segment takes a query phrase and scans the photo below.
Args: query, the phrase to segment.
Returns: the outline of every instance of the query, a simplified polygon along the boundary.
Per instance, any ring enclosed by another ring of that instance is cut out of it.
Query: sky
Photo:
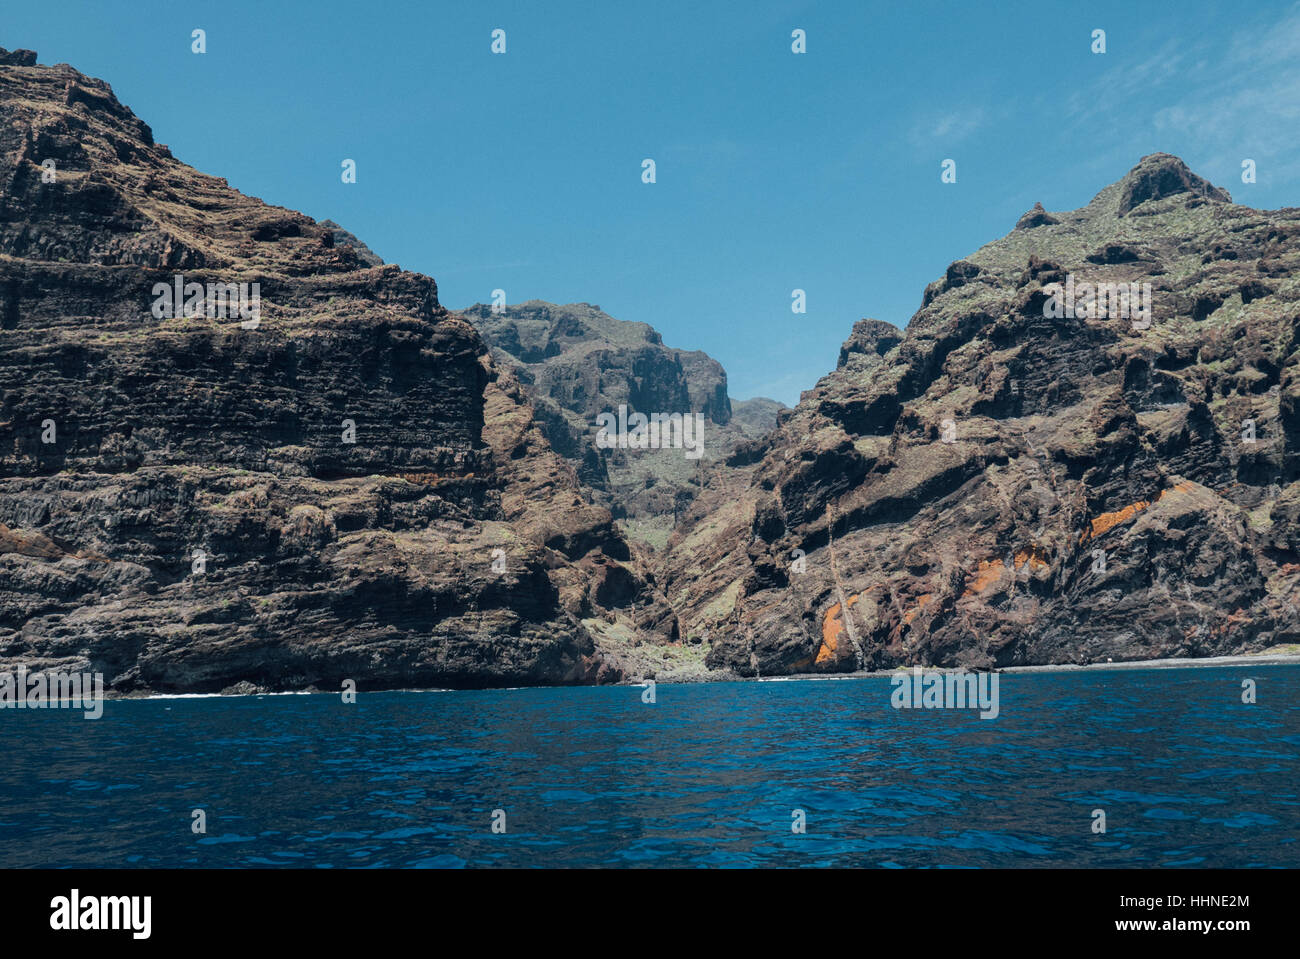
[[[727,368],[732,398],[766,395],[789,404],[831,369],[854,321],[868,315],[903,327],[947,265],[1008,232],[1037,200],[1049,210],[1077,209],[1152,151],[1171,152],[1244,204],[1266,209],[1300,204],[1300,4],[1187,2],[1000,3],[740,2],[352,2],[44,0],[8,6],[0,23],[0,47],[36,49],[41,64],[66,63],[106,81],[178,159],[267,202],[340,223],[387,261],[434,277],[444,306],[461,309],[504,290],[509,304],[531,299],[594,303],[616,318],[650,323],[670,347],[705,350]],[[192,53],[192,30],[206,31],[206,54]],[[1257,182],[1240,180],[1245,158],[1256,160]],[[791,312],[794,289],[806,291],[806,313]],[[356,162],[356,183],[341,182],[344,159]],[[806,31],[806,53],[791,51],[795,29]],[[946,159],[956,163],[956,183],[940,182]],[[655,160],[656,183],[642,182],[646,158]],[[505,30],[505,53],[491,52],[496,29]],[[1105,53],[1092,52],[1097,29],[1105,30]]]

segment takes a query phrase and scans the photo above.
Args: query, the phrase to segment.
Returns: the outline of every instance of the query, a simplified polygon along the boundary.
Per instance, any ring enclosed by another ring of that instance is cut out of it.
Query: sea
[[[66,709],[0,710],[0,867],[412,868],[667,867],[841,867],[900,868],[1104,867],[1299,867],[1300,863],[1300,664],[1001,673],[995,719],[968,708],[895,708],[891,677],[613,686],[359,693],[351,703],[341,694],[225,696],[109,700],[97,721]]]

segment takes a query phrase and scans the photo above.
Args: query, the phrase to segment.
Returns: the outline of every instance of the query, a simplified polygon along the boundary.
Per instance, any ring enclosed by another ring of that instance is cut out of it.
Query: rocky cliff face
[[[708,664],[751,675],[919,664],[990,666],[1207,655],[1260,649],[1300,637],[1295,599],[1300,582],[1300,284],[1300,210],[1260,211],[1239,205],[1171,156],[1156,153],[1080,210],[1050,213],[1036,205],[1008,235],[954,264],[930,287],[905,333],[870,319],[855,325],[835,370],[805,394],[748,464],[713,480],[665,558],[661,577],[689,635],[709,638]]]
[[[101,670],[114,690],[217,690],[243,683],[268,688],[338,687],[348,677],[362,688],[588,682],[620,677],[620,648],[675,639],[677,621],[603,506],[591,501],[572,469],[548,444],[519,381],[495,365],[475,329],[440,306],[434,280],[383,263],[336,225],[262,203],[178,162],[104,84],[65,66],[37,67],[34,53],[0,53],[0,668]],[[232,315],[218,285],[247,283],[253,308]],[[174,312],[159,299],[180,282]]]
[[[659,333],[647,324],[618,320],[587,303],[560,305],[531,301],[498,309],[480,303],[460,313],[491,345],[497,364],[512,369],[526,389],[552,446],[570,460],[601,504],[609,508],[629,535],[644,545],[661,546],[699,490],[703,475],[731,456],[739,446],[764,435],[774,426],[781,404],[761,398],[733,405],[728,395],[726,373],[718,362],[701,351],[682,351],[665,346]],[[599,415],[622,408],[644,414],[701,414],[704,420],[703,455],[697,459],[685,458],[681,449],[628,450],[598,447],[596,422]]]
[[[646,325],[620,323],[586,304],[446,312],[431,279],[384,263],[342,227],[264,204],[180,163],[101,81],[0,49],[0,668],[100,670],[115,691],[330,688],[590,682],[727,669],[746,675],[929,664],[983,667],[1245,652],[1300,640],[1300,286],[1300,210],[1260,211],[1239,205],[1170,155],[1152,155],[1078,211],[1028,210],[1008,235],[948,267],[904,332],[870,319],[855,324],[836,365],[793,409],[730,402],[722,369],[704,354],[669,350]],[[595,416],[619,408],[706,416],[704,468],[674,450],[604,451],[594,448]],[[652,572],[638,544],[659,541]]]

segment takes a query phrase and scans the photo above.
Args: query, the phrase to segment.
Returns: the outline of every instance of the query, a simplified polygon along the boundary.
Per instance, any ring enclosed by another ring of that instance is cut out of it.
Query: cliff
[[[855,325],[835,369],[802,397],[741,472],[715,478],[670,544],[660,577],[689,634],[710,636],[709,665],[750,675],[922,664],[983,667],[1197,656],[1255,651],[1300,637],[1295,598],[1300,580],[1300,379],[1296,335],[1300,317],[1300,210],[1261,211],[1242,206],[1168,154],[1150,155],[1081,210],[1049,212],[1036,205],[1007,236],[954,263],[929,288],[905,332],[871,319]]]
[[[101,670],[114,691],[216,691],[234,686],[337,689],[349,677],[364,688],[595,682],[621,678],[619,647],[672,641],[676,620],[605,508],[591,500],[568,463],[548,445],[518,380],[495,364],[474,327],[441,307],[433,279],[383,263],[336,225],[263,203],[179,162],[105,85],[66,66],[37,66],[35,54],[0,52],[0,602],[0,668]],[[232,311],[223,285],[247,284],[243,311]]]

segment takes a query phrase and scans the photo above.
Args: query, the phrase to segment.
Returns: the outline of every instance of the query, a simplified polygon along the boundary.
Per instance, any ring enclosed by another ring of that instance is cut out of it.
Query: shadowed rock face
[[[0,52],[0,595],[0,668],[100,670],[115,690],[219,690],[242,681],[266,688],[337,687],[349,677],[362,688],[584,682],[619,678],[619,657],[603,644],[612,630],[622,643],[674,639],[676,620],[603,507],[590,501],[570,466],[547,444],[519,382],[494,364],[474,328],[441,308],[433,279],[384,264],[342,228],[249,198],[175,160],[107,86],[66,66],[36,67],[34,54]],[[171,285],[180,273],[186,283],[259,283],[260,315],[254,330],[222,315],[155,317],[156,284]]]
[[[1300,638],[1295,599],[1300,582],[1300,359],[1295,340],[1300,318],[1300,210],[1260,211],[1241,206],[1169,155],[1155,154],[1080,210],[1048,213],[1038,206],[1008,235],[954,264],[928,289],[904,336],[870,320],[855,326],[836,368],[784,414],[753,466],[713,480],[670,545],[660,577],[688,635],[709,634],[709,665],[765,674],[921,664],[987,666],[1210,655],[1255,650]],[[1048,301],[1060,284],[1150,283],[1153,309],[1149,329],[1106,307],[1062,316]]]

